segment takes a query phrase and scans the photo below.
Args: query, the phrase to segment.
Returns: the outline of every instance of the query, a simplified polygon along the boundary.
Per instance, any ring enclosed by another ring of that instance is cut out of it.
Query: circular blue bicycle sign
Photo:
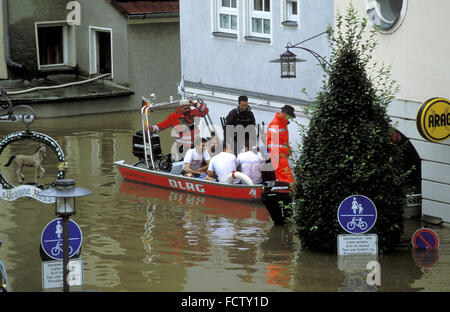
[[[49,222],[45,227],[42,233],[41,238],[41,244],[42,248],[47,255],[51,258],[57,260],[63,258],[63,235],[62,218],[58,218]],[[78,252],[81,247],[82,241],[82,233],[80,228],[76,222],[70,219],[69,220],[69,258],[73,256]]]
[[[346,231],[353,234],[362,234],[368,232],[374,225],[376,221],[377,217],[377,213],[376,208],[374,204],[368,197],[361,195],[352,195],[343,200],[339,206],[337,214],[338,220],[342,228]]]

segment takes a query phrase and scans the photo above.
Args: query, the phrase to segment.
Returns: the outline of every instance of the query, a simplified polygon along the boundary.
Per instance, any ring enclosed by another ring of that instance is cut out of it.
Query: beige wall
[[[0,0],[0,79],[6,79],[8,78],[7,67],[5,57],[5,52],[4,35],[3,14],[3,1],[5,0]]]
[[[448,23],[448,12],[450,12],[450,1],[446,0],[425,1],[415,0],[408,0],[406,13],[401,25],[391,33],[377,33],[378,46],[374,54],[374,60],[390,65],[392,70],[391,77],[399,83],[401,89],[396,98],[389,106],[388,112],[399,131],[408,137],[421,158],[422,176],[422,214],[440,218],[445,222],[450,223],[450,181],[448,177],[450,172],[450,140],[439,143],[430,142],[421,137],[417,130],[415,121],[417,112],[423,102],[433,97],[442,97],[450,99],[450,29]],[[335,0],[335,10],[344,13],[350,1],[362,16],[366,16],[366,0]]]
[[[448,14],[450,10],[450,1],[446,0],[423,1],[409,0],[405,16],[402,23],[395,31],[390,34],[377,33],[378,46],[374,54],[374,58],[392,66],[392,78],[399,82],[401,91],[396,95],[398,99],[421,102],[436,96],[450,98],[450,30],[448,22]],[[366,0],[335,0],[335,9],[344,12],[351,1],[354,6],[366,18]]]

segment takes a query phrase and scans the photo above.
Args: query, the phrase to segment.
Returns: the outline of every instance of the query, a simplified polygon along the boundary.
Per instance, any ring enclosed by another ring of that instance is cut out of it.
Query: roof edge
[[[155,13],[135,14],[130,14],[126,13],[127,18],[130,19],[141,19],[160,18],[175,17],[179,17],[179,12],[167,12],[163,13]]]
[[[136,14],[129,14],[129,12],[122,7],[117,1],[113,0],[106,0],[109,4],[113,6],[119,13],[129,20],[132,19],[143,19],[158,18],[179,17],[179,11],[171,12],[150,13]]]

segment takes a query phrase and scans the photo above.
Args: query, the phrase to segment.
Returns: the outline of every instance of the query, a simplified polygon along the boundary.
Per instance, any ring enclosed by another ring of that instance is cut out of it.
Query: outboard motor
[[[144,144],[142,131],[138,131],[133,135],[132,142],[133,146],[132,151],[134,156],[138,158],[141,161],[145,161]],[[161,159],[163,157],[162,152],[159,135],[155,134],[151,134],[151,139],[153,158],[155,160]]]
[[[269,158],[262,164],[261,171],[263,181],[266,182],[275,181],[276,179],[275,169],[274,169],[270,158]]]
[[[288,205],[291,201],[292,187],[290,183],[278,181],[268,181],[263,183],[262,199],[263,203],[267,209],[275,225],[281,225],[285,223],[287,218],[291,215],[291,210],[285,209],[283,205]],[[282,206],[280,203],[281,200]]]

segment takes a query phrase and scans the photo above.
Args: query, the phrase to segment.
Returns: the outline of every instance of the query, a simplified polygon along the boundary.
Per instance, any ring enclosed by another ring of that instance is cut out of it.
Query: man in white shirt
[[[206,144],[207,140],[203,138],[201,144],[197,144],[194,149],[189,149],[186,154],[184,158],[184,162],[185,176],[192,177],[198,177],[202,174],[206,174],[209,163],[211,159],[210,155],[205,149]],[[202,166],[203,161],[206,162],[206,166]]]
[[[261,184],[263,181],[261,171],[261,166],[263,162],[265,162],[264,158],[262,157],[261,153],[257,152],[255,146],[253,150],[249,150],[249,145],[248,140],[245,144],[245,152],[240,153],[237,158],[237,163],[238,169],[240,166],[240,171],[252,179],[255,184]]]
[[[227,177],[234,171],[236,171],[237,166],[236,161],[236,157],[233,153],[233,151],[230,144],[224,144],[224,151],[214,156],[209,163],[207,180],[213,181],[217,178],[220,183],[226,183]]]

